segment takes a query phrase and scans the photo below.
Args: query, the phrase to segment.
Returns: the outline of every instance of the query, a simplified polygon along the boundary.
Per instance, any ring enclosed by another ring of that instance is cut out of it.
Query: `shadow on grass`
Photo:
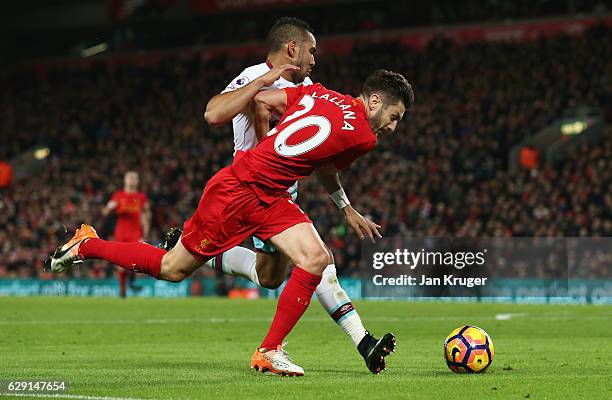
[[[336,368],[308,368],[305,373],[332,373],[338,375],[344,375],[353,377],[361,375],[366,376],[373,376],[375,375],[365,369],[358,371],[348,369]]]
[[[454,373],[449,370],[410,370],[405,373],[409,376],[423,378],[443,378],[447,377],[451,378],[464,377],[468,377],[465,379],[469,379],[475,377],[482,377],[494,375],[498,375],[495,370],[489,370],[483,373],[466,374],[462,374]]]

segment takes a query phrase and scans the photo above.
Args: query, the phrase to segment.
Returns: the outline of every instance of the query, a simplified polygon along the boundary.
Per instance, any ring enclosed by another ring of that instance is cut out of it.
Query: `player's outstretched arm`
[[[329,194],[332,200],[336,205],[345,215],[347,222],[356,233],[361,240],[367,236],[374,243],[375,237],[380,238],[382,237],[378,230],[381,226],[364,217],[351,206],[347,196],[341,184],[337,170],[331,165],[316,169],[316,174],[319,181]]]
[[[287,94],[285,90],[279,89],[260,91],[253,99],[253,104],[255,116],[255,128],[258,141],[262,139],[270,130],[270,119],[273,114],[281,115],[285,112],[287,105]]]
[[[113,200],[110,200],[105,206],[102,210],[102,215],[105,217],[109,215],[112,211],[116,209],[117,205],[117,202]]]
[[[273,68],[265,74],[239,89],[219,94],[215,96],[208,102],[204,113],[204,117],[208,124],[212,126],[218,126],[226,123],[230,121],[247,107],[255,95],[263,88],[272,85],[286,70],[297,70],[300,68],[292,65],[287,64]]]

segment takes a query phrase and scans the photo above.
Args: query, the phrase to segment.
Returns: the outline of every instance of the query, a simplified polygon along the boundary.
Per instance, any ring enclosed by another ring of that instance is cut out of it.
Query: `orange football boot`
[[[284,344],[280,345],[275,350],[267,350],[264,348],[257,349],[251,359],[251,368],[263,373],[270,372],[283,376],[303,376],[304,372],[303,368],[293,363],[286,352],[283,348]]]
[[[97,233],[93,227],[83,223],[80,228],[76,230],[75,234],[68,242],[56,249],[54,253],[45,261],[45,270],[49,270],[53,272],[62,272],[71,266],[83,262],[79,255],[79,250],[80,244],[89,239],[98,237]]]

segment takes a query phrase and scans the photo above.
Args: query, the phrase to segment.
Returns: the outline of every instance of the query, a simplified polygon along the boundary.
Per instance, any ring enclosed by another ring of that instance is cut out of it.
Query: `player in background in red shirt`
[[[102,211],[103,216],[108,216],[114,211],[117,217],[114,233],[114,240],[118,242],[143,242],[148,235],[150,227],[151,213],[150,206],[147,197],[144,193],[138,191],[139,177],[138,173],[134,171],[127,171],[124,176],[124,185],[123,190],[116,191],[111,198]],[[118,274],[120,289],[120,297],[125,298],[127,293],[126,281],[129,281],[129,285],[134,291],[140,288],[134,285],[135,273],[131,270],[119,269]]]
[[[91,226],[83,224],[69,241],[54,252],[45,264],[53,271],[60,272],[83,260],[103,259],[129,270],[146,273],[156,278],[174,282],[182,281],[210,259],[239,244],[252,235],[268,240],[296,264],[279,298],[276,313],[268,333],[251,358],[252,368],[288,375],[304,375],[304,370],[290,360],[281,344],[306,310],[325,269],[334,260],[307,215],[292,201],[287,190],[295,181],[316,172],[319,179],[336,204],[340,205],[349,225],[363,238],[381,237],[377,225],[353,209],[339,179],[338,171],[346,169],[354,160],[373,149],[380,135],[392,133],[414,99],[411,86],[402,75],[378,69],[366,81],[359,96],[355,98],[326,89],[321,84],[258,92],[253,99],[258,129],[268,130],[270,116],[276,113],[283,116],[276,127],[266,134],[261,142],[232,165],[221,170],[208,181],[197,209],[190,219],[185,222],[183,235],[174,248],[168,251],[143,243],[123,243],[101,240]],[[389,346],[369,356],[382,360]]]

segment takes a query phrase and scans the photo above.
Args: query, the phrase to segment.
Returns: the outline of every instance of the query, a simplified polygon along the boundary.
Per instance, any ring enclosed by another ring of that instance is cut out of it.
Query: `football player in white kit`
[[[205,119],[211,126],[218,126],[232,121],[234,136],[234,158],[238,158],[246,151],[256,146],[259,139],[256,135],[254,113],[251,107],[251,100],[258,91],[313,84],[308,76],[315,64],[316,40],[309,25],[300,19],[284,17],[277,21],[268,34],[267,41],[269,51],[266,62],[245,68],[220,94],[215,96],[208,102],[205,113]],[[371,372],[378,373],[385,368],[384,358],[395,349],[395,337],[389,333],[377,340],[365,329],[359,316],[346,293],[339,284],[334,264],[327,266],[316,292],[317,299],[331,317],[352,340]],[[257,253],[242,247],[235,247],[210,261],[205,265],[228,274],[247,278],[259,286],[272,289],[278,288],[283,282],[291,261],[271,245],[253,237]],[[255,353],[250,366],[278,373],[304,372],[301,368],[290,361],[283,349],[259,349],[260,354]],[[295,201],[297,195],[297,183],[289,190]],[[331,198],[339,208],[343,207],[342,199]],[[360,228],[353,226],[358,233]]]

